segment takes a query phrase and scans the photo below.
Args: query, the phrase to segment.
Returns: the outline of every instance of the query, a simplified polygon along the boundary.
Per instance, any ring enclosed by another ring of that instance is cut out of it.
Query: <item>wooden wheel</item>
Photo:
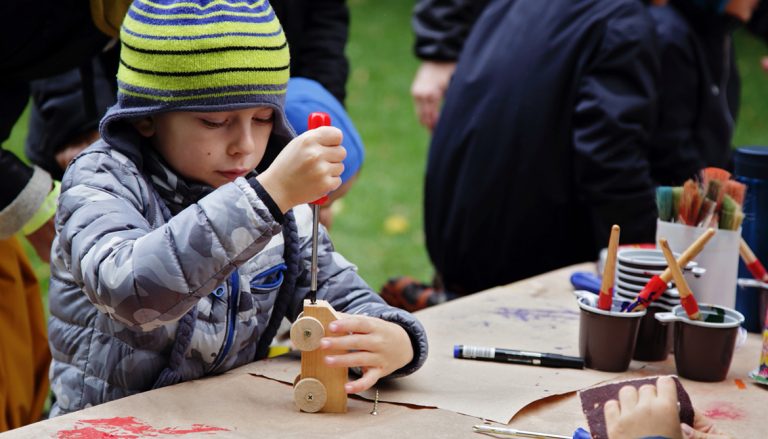
[[[297,407],[302,411],[312,413],[320,411],[326,403],[327,399],[327,394],[325,386],[318,380],[314,378],[304,378],[297,383],[294,389],[294,401]]]
[[[290,337],[293,344],[299,351],[312,351],[316,349],[320,346],[320,340],[324,335],[324,328],[321,322],[317,319],[313,317],[302,317],[293,323],[290,333]]]

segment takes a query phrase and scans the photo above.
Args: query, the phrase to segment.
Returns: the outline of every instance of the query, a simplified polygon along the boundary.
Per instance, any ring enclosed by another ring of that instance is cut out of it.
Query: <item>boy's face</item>
[[[749,21],[752,15],[759,4],[761,0],[731,0],[725,5],[724,12],[735,17],[743,22]]]
[[[173,112],[157,114],[134,123],[141,135],[151,138],[155,147],[172,168],[184,178],[207,184],[216,188],[250,172],[258,165],[264,155],[273,124],[273,109],[268,107],[257,107],[247,109],[222,112]]]

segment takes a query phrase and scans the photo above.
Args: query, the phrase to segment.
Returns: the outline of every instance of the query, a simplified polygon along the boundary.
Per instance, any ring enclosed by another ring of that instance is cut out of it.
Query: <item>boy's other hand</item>
[[[341,144],[343,134],[338,128],[327,126],[307,131],[294,139],[283,149],[266,171],[256,177],[259,182],[270,195],[281,210],[286,212],[295,206],[314,201],[341,186],[341,175],[344,169],[343,161],[347,152]]]
[[[658,378],[657,385],[643,385],[639,390],[629,384],[619,390],[619,401],[611,400],[605,403],[604,412],[608,437],[612,439],[635,438],[647,436],[660,436],[675,439],[683,438],[680,423],[676,385],[670,377],[666,376]]]
[[[351,351],[345,354],[325,356],[326,364],[330,366],[347,367],[361,367],[363,372],[362,377],[345,385],[346,393],[358,393],[370,388],[381,378],[388,375],[409,363],[413,358],[414,354],[409,336],[401,326],[378,318],[358,315],[344,315],[344,317],[329,324],[330,332],[345,334],[337,337],[324,337],[321,341],[320,349],[334,349]]]
[[[731,439],[731,436],[719,431],[711,420],[698,410],[694,409],[694,423],[693,427],[689,426],[685,424],[681,424],[684,439]]]

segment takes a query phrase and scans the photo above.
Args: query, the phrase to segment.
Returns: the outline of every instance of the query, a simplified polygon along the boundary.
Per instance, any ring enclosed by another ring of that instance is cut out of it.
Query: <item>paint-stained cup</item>
[[[744,316],[737,311],[722,306],[699,303],[699,309],[702,320],[690,320],[681,305],[675,306],[670,313],[657,313],[654,317],[658,320],[665,323],[674,323],[674,353],[677,372],[679,376],[698,381],[709,382],[723,381],[726,377],[730,366],[740,326],[744,321]]]
[[[634,352],[633,359],[643,361],[665,361],[671,349],[673,341],[673,326],[662,323],[655,319],[655,313],[670,311],[671,307],[663,308],[654,302],[647,308],[647,313],[641,320],[637,341]]]
[[[614,296],[611,310],[607,311],[597,308],[597,295],[579,295],[578,304],[580,308],[580,319],[579,342],[580,355],[584,358],[586,367],[598,370],[612,372],[622,372],[627,370],[632,359],[634,351],[641,319],[646,314],[646,310],[631,312],[621,312],[622,307],[632,302]]]

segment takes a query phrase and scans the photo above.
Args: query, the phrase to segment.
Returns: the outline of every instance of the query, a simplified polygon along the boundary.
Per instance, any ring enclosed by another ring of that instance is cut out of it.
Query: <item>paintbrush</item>
[[[702,183],[705,193],[714,195],[714,199],[717,203],[717,207],[719,208],[722,198],[724,187],[731,177],[731,173],[723,169],[714,167],[706,167],[701,172],[701,177]]]
[[[659,215],[659,219],[663,221],[670,222],[674,221],[673,210],[673,188],[668,186],[660,186],[656,188],[656,198],[657,208]]]
[[[606,259],[598,301],[598,308],[602,310],[610,311],[612,304],[613,291],[616,263],[620,232],[620,227],[614,224],[611,229]]]
[[[735,180],[728,180],[725,184],[724,189],[724,193],[732,197],[739,205],[743,206],[747,187],[746,185]]]
[[[698,216],[697,226],[702,227],[709,226],[712,221],[716,211],[720,204],[722,189],[723,184],[718,180],[713,179],[707,183],[706,194],[702,202],[701,209]]]
[[[763,265],[759,260],[743,238],[742,237],[740,244],[740,254],[746,266],[755,279],[764,282],[768,282],[768,273]]]
[[[703,201],[699,186],[692,180],[690,179],[685,182],[678,209],[678,214],[680,222],[687,225],[693,226],[697,225],[699,213]]]
[[[700,314],[698,305],[685,279],[678,263],[675,259],[666,239],[662,237],[659,241],[660,246],[670,269],[679,292],[681,304],[691,320],[700,320]]]
[[[654,275],[643,288],[634,302],[627,307],[625,311],[628,312],[635,310],[639,311],[646,308],[650,303],[658,298],[667,288],[667,284],[673,278],[671,270],[668,266],[660,275]],[[677,261],[680,267],[684,267],[698,255],[715,233],[714,228],[708,228],[699,238],[686,249]]]
[[[680,201],[682,196],[683,188],[681,187],[673,187],[672,192],[673,201],[672,202],[672,218],[669,222],[673,222],[677,221],[679,214],[679,209]]]
[[[720,213],[719,224],[719,229],[732,230],[737,230],[743,221],[744,215],[740,205],[729,195],[724,195]]]

